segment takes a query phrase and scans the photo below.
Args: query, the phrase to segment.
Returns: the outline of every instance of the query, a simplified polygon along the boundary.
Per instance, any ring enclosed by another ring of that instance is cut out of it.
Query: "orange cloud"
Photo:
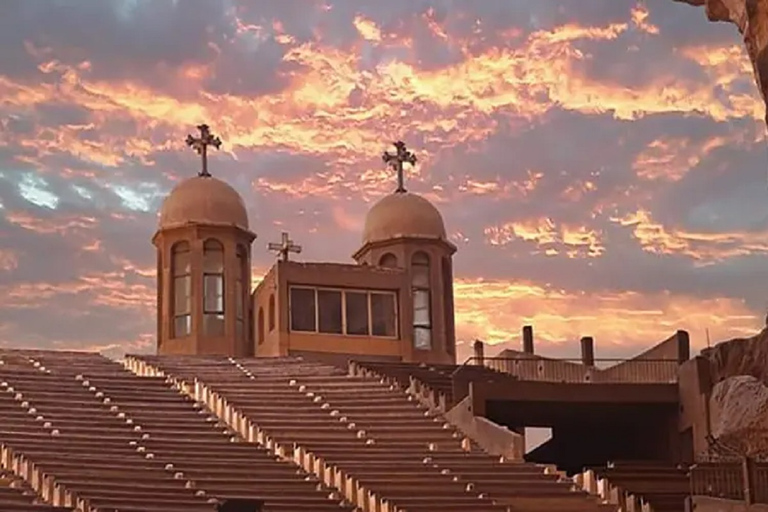
[[[363,39],[370,41],[380,42],[382,38],[381,32],[378,26],[372,21],[363,17],[358,15],[355,18],[353,22],[356,29]]]
[[[743,255],[768,253],[768,232],[746,233],[733,232],[729,233],[698,233],[675,229],[669,229],[653,220],[650,213],[644,210],[640,210],[621,218],[612,218],[611,220],[623,226],[632,228],[634,237],[645,251],[649,253],[687,256],[702,265],[709,264],[729,258]]]
[[[491,354],[511,346],[518,349],[522,325],[533,324],[537,339],[543,342],[545,352],[562,354],[566,343],[577,344],[581,336],[589,335],[595,337],[598,355],[601,342],[636,347],[645,347],[667,338],[677,329],[689,330],[693,346],[700,348],[706,344],[705,330],[709,329],[711,336],[715,340],[733,336],[750,335],[760,328],[760,320],[742,301],[725,298],[702,298],[666,293],[644,295],[630,292],[589,294],[584,292],[576,293],[547,288],[532,283],[520,282],[458,279],[455,284],[457,336],[462,340],[481,339],[496,345]],[[469,357],[470,343],[463,343],[461,358]]]
[[[0,270],[5,271],[12,271],[16,269],[18,265],[18,255],[14,251],[6,249],[0,249]]]
[[[531,242],[536,245],[540,252],[548,256],[554,256],[562,253],[570,258],[591,257],[598,257],[604,253],[605,249],[600,240],[600,232],[581,226],[569,226],[564,224],[557,226],[550,218],[542,218],[530,221],[512,222],[497,226],[490,227],[483,230],[490,245],[503,246],[515,240]]]

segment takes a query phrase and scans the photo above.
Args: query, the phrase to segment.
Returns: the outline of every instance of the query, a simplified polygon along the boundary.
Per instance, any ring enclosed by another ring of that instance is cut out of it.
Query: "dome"
[[[165,199],[160,209],[159,228],[162,229],[191,223],[225,225],[234,225],[247,230],[249,225],[247,212],[242,198],[236,190],[223,181],[209,176],[205,177],[197,176],[185,180],[177,185]]]
[[[367,214],[363,234],[363,244],[405,237],[429,238],[446,240],[446,229],[441,215],[437,208],[424,198],[416,194],[408,192],[396,192],[383,198],[374,205]]]

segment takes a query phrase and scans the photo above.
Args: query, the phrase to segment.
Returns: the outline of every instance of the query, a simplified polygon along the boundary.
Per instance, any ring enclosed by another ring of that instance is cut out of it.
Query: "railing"
[[[747,496],[745,491],[747,487],[744,477],[745,471],[743,462],[706,462],[693,465],[689,471],[691,490],[691,496],[704,496],[739,501],[744,501]],[[768,463],[754,463],[750,485],[750,497],[753,503],[768,504]]]
[[[479,358],[471,357],[452,373],[452,377],[462,373],[466,367],[481,365],[498,372],[511,375],[521,380],[530,381],[583,383],[676,383],[679,363],[676,359],[595,359],[594,366],[584,365],[580,359],[555,359],[527,356],[518,357],[487,357]]]

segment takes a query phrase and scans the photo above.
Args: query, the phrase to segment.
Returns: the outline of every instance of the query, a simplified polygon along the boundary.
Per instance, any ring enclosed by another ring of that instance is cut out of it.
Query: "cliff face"
[[[744,37],[744,42],[753,66],[758,88],[768,109],[768,0],[674,0],[696,6],[705,6],[707,15],[710,21],[726,21],[735,24]],[[768,112],[765,119],[768,124]]]
[[[768,452],[768,387],[751,376],[740,376],[729,378],[719,383],[714,387],[711,400],[712,435],[725,445],[738,454],[752,456],[765,456]]]
[[[702,350],[701,355],[709,361],[713,385],[729,378],[739,376],[751,376],[768,386],[768,328],[755,336],[750,338],[736,339],[720,343],[711,348]]]

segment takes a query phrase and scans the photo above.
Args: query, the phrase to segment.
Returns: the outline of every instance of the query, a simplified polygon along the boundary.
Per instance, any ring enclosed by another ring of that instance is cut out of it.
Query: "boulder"
[[[710,21],[725,21],[735,24],[744,38],[744,43],[752,63],[758,88],[768,109],[768,0],[674,0],[696,6],[705,6],[706,13]],[[765,122],[768,123],[768,111]]]
[[[739,376],[751,376],[768,386],[768,328],[750,338],[740,338],[720,343],[711,348],[702,350],[701,356],[709,360],[710,364],[710,372],[713,385],[732,377]]]
[[[712,434],[728,452],[732,450],[733,455],[762,456],[768,455],[768,387],[752,376],[739,376],[726,379],[716,385],[713,390],[710,401],[710,406],[712,426]]]

